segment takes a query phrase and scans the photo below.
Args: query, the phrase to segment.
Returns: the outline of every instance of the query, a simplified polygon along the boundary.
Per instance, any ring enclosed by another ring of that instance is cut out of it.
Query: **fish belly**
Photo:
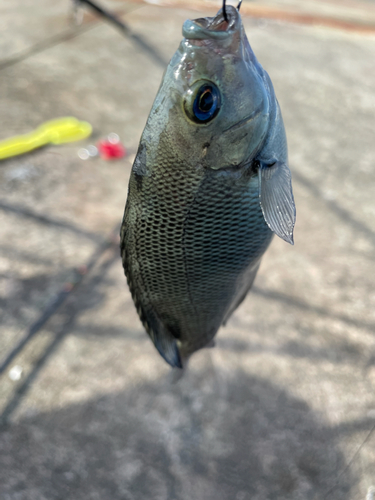
[[[154,341],[155,317],[174,338],[179,339],[179,347],[185,354],[189,354],[206,345],[213,337],[222,323],[241,301],[252,283],[261,258],[272,238],[272,233],[266,224],[260,207],[257,178],[251,175],[235,176],[212,170],[185,172],[181,169],[175,169],[164,176],[158,172],[148,177],[132,173],[129,185],[129,192],[122,229],[122,254],[126,276],[139,315],[147,331]]]

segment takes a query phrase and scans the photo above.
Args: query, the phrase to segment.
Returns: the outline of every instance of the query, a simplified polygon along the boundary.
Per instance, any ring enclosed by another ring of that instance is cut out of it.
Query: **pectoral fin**
[[[260,162],[259,172],[258,170],[260,203],[264,218],[270,229],[281,238],[287,242],[293,245],[293,232],[296,216],[296,212],[292,188],[291,175],[288,165],[284,162],[275,161],[270,163]]]

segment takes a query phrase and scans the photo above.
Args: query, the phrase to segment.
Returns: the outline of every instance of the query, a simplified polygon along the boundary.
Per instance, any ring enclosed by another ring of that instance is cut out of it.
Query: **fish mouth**
[[[227,5],[226,8],[226,12],[228,21],[225,20],[222,9],[220,9],[215,17],[200,18],[193,20],[187,20],[183,25],[182,33],[185,38],[191,40],[217,39],[216,40],[224,39],[233,34],[236,30],[239,18],[239,13],[233,6]]]

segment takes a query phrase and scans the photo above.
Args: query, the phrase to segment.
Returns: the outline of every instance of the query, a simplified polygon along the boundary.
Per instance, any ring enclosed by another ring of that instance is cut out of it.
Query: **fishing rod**
[[[129,35],[129,28],[116,16],[99,5],[91,0],[73,0],[74,10],[77,10],[85,4],[101,16],[105,18],[116,26],[122,31]]]
[[[74,9],[77,9],[84,4],[85,4],[95,11],[96,13],[105,18],[109,21],[115,25],[127,34],[129,34],[129,29],[122,21],[118,19],[118,17],[108,11],[96,3],[91,0],[73,0]],[[223,0],[223,13],[225,21],[228,22],[228,19],[226,9],[226,0]],[[243,0],[240,0],[237,6],[237,10],[239,11]]]
[[[73,7],[75,11],[76,11],[85,4],[94,11],[102,17],[106,19],[111,23],[115,25],[124,35],[133,40],[136,45],[146,52],[164,69],[168,63],[158,51],[145,40],[142,36],[132,32],[126,24],[120,20],[117,16],[110,12],[91,0],[73,0]]]

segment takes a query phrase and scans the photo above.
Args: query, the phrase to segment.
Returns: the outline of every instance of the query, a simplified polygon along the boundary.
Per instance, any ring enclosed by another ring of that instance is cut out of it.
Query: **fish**
[[[288,156],[286,134],[280,109],[270,77],[258,61],[246,37],[239,10],[232,6],[225,6],[214,16],[185,21],[182,30],[183,39],[167,67],[144,129],[132,168],[120,237],[121,256],[129,288],[140,319],[157,350],[167,363],[173,367],[182,368],[193,353],[212,344],[217,332],[242,302],[252,286],[263,256],[275,234],[290,244],[294,244],[293,236],[296,214]]]

